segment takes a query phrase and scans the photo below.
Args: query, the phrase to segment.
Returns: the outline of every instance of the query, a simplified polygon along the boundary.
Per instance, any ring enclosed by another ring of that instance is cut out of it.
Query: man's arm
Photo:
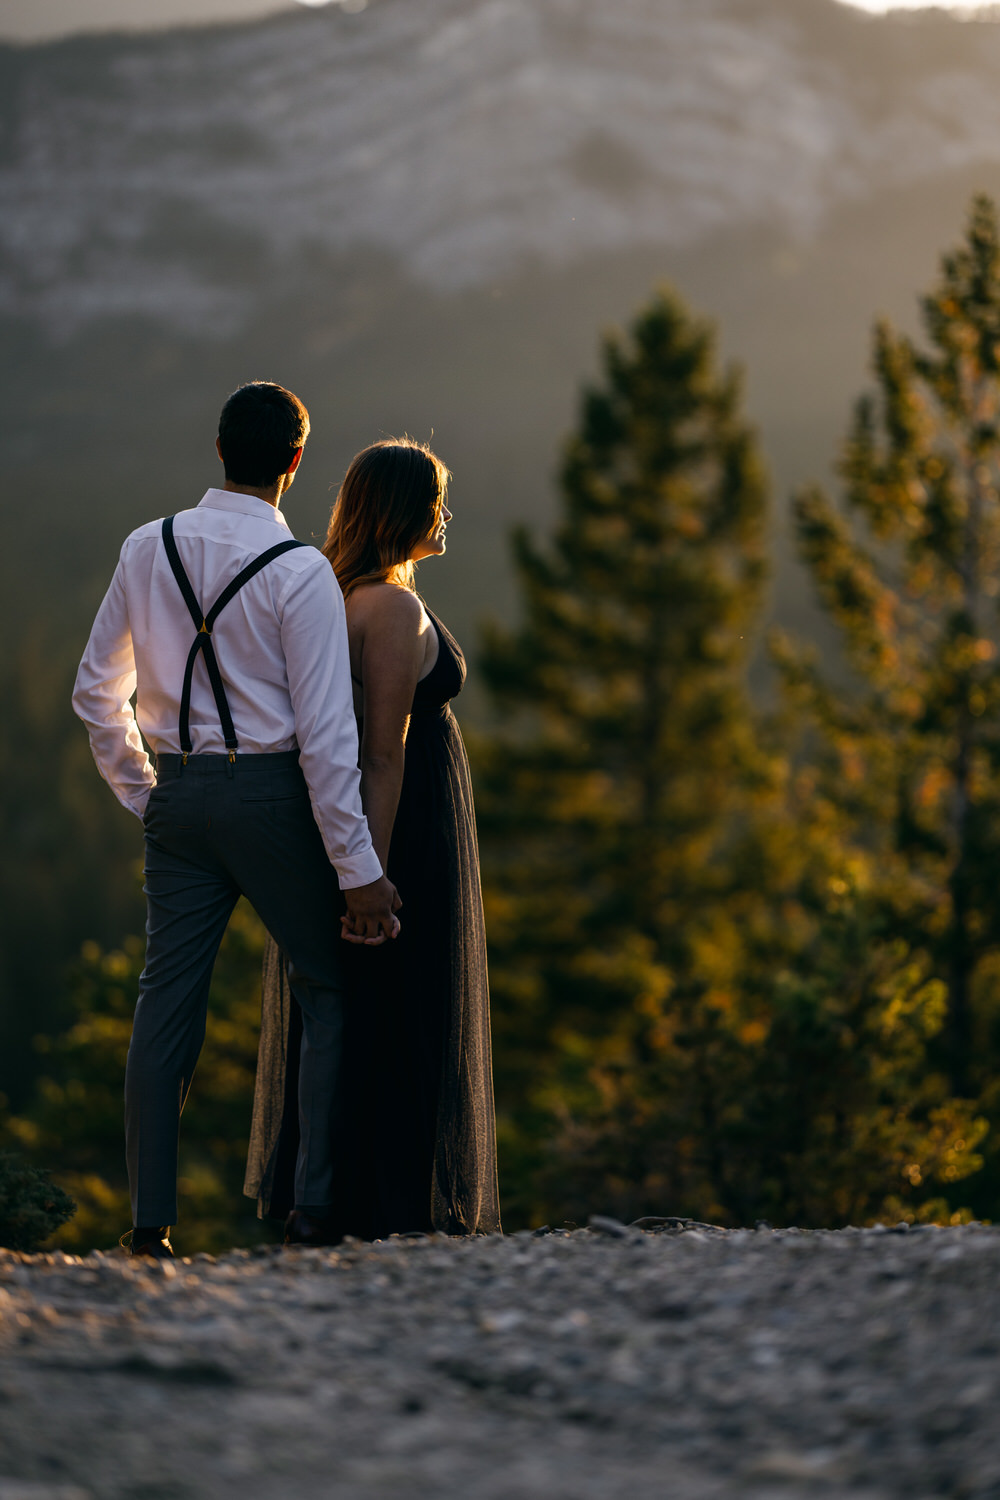
[[[75,711],[88,728],[91,747],[98,769],[123,805],[141,819],[156,777],[138,731],[131,700],[136,687],[136,673],[121,560],[99,610],[77,675],[72,702]]]
[[[384,877],[361,805],[357,726],[354,714],[345,611],[341,591],[325,559],[322,565],[294,575],[280,600],[281,635],[302,768],[310,793],[315,817],[348,904],[348,932],[365,941],[395,936],[399,925],[391,913],[396,891]]]

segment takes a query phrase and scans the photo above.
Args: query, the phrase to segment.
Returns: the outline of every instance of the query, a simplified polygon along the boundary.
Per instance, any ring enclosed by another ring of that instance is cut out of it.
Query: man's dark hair
[[[238,388],[225,402],[219,421],[219,444],[227,481],[251,488],[265,489],[275,484],[291,463],[297,449],[304,445],[310,429],[308,412],[303,404],[294,394],[274,382],[254,381]]]

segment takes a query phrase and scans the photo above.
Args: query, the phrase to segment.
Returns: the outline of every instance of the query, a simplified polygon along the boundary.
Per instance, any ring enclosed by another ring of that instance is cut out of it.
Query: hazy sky
[[[27,41],[53,38],[79,31],[141,27],[155,27],[215,20],[237,20],[294,8],[296,0],[0,0],[0,37]]]
[[[884,13],[892,9],[913,9],[928,8],[932,5],[942,9],[951,9],[959,11],[971,11],[976,9],[976,0],[843,0],[857,8],[874,13]],[[990,4],[990,0],[979,0],[980,5],[985,6]]]
[[[296,3],[324,4],[327,0],[0,0],[0,38],[30,41],[51,38],[78,31],[128,27],[157,27],[201,21],[228,20],[258,16],[294,7]],[[870,11],[880,12],[899,7],[919,7],[928,0],[846,0]],[[364,8],[366,0],[328,0],[355,10]],[[938,0],[939,4],[968,9],[969,0]]]

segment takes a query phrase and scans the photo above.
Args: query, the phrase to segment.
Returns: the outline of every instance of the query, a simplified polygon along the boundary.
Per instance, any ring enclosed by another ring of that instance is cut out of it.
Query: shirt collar
[[[199,507],[205,507],[249,516],[274,522],[286,530],[290,530],[287,522],[280,509],[255,496],[213,488],[210,488],[199,503]]]

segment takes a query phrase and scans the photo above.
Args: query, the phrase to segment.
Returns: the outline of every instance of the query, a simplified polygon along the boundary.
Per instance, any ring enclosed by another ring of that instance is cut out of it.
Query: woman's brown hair
[[[407,437],[385,439],[364,449],[353,458],[338,492],[322,551],[331,563],[345,598],[360,584],[381,581],[412,589],[414,566],[410,559],[414,548],[439,524],[451,474],[428,446]]]

